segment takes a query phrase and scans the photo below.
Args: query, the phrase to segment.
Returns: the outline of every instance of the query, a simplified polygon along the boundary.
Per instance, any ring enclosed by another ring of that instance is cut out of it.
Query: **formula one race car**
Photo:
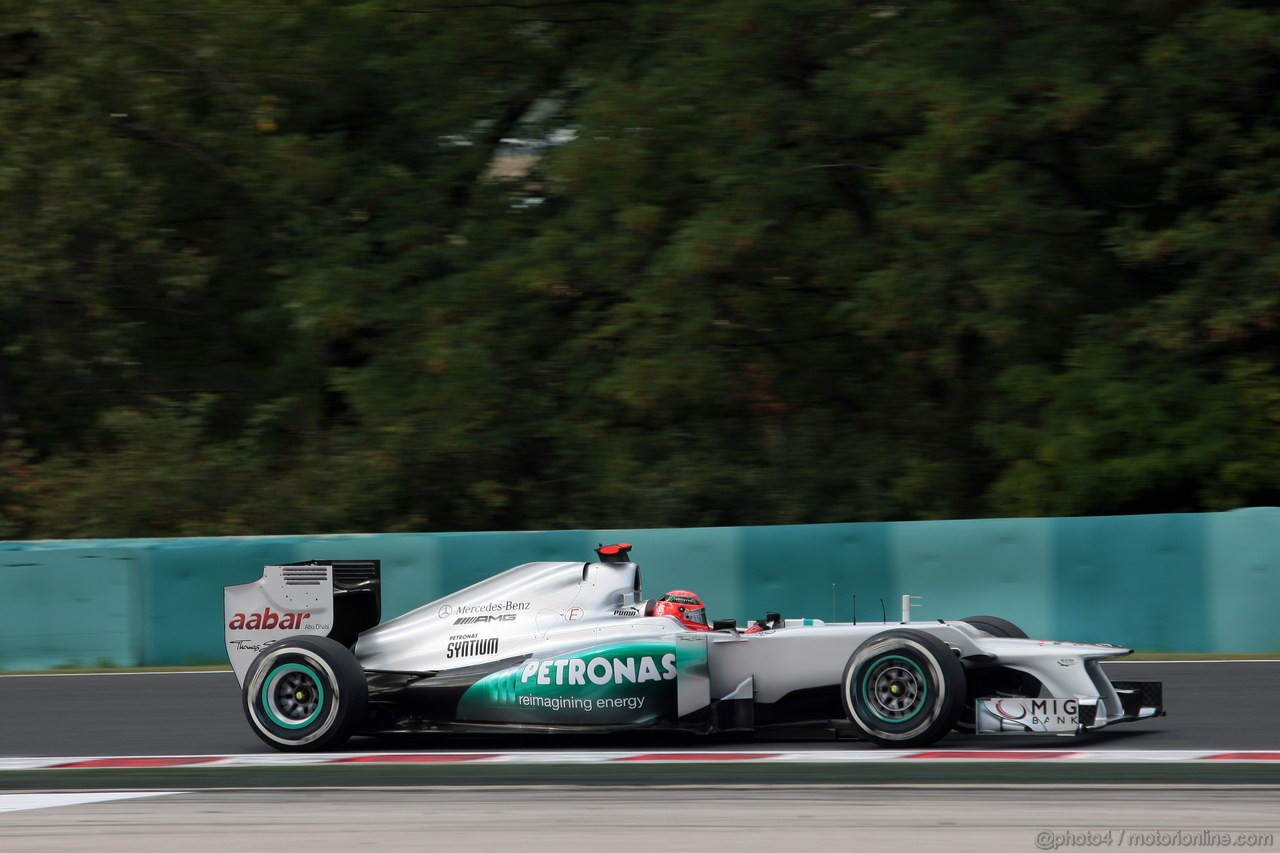
[[[918,747],[935,742],[953,729],[984,734],[1075,734],[1163,714],[1160,682],[1110,682],[1099,663],[1131,652],[1116,646],[1032,640],[1007,620],[987,616],[911,623],[906,601],[901,622],[827,624],[815,619],[783,619],[777,612],[742,630],[730,619],[707,625],[703,603],[693,594],[680,590],[646,602],[629,544],[599,547],[595,562],[539,562],[523,564],[380,625],[380,562],[325,560],[265,567],[260,581],[225,588],[226,642],[250,724],[258,736],[281,751],[335,748],[354,734],[437,731],[614,731],[643,728],[717,732],[803,726],[850,731],[882,747]]]

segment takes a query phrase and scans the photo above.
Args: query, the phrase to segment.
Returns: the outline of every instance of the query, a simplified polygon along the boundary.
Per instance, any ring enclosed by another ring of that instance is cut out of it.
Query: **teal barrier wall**
[[[0,543],[0,669],[114,665],[174,665],[222,662],[222,586],[256,580],[263,565],[317,558],[378,558],[383,564],[384,616],[390,617],[523,561],[586,560],[599,542],[631,541],[649,596],[680,587],[696,589],[707,600],[711,617],[757,618],[767,610],[826,619],[868,621],[898,618],[902,593],[919,595],[912,617],[921,620],[987,614],[1009,617],[1034,636],[1117,643],[1151,651],[1280,652],[1280,621],[1272,614],[1280,595],[1280,508],[1256,508],[1223,513],[1051,519],[1015,519],[691,529],[408,534]]]
[[[100,546],[71,542],[72,547],[47,547],[0,551],[0,668],[49,667],[71,662],[93,666],[128,665],[143,659],[144,614],[142,577],[139,570],[146,552],[126,545]]]

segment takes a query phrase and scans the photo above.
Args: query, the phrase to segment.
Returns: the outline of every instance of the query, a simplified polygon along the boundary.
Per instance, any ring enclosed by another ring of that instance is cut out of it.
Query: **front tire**
[[[966,697],[964,668],[950,647],[932,634],[906,629],[894,629],[874,635],[858,647],[847,663],[842,679],[842,699],[848,717],[861,731],[863,737],[881,746],[907,748],[929,745],[944,736],[955,723]]]
[[[954,728],[958,733],[973,734],[976,730],[976,699],[1001,694],[1024,695],[1030,690],[1038,690],[1038,685],[1030,686],[1034,679],[1027,674],[1005,669],[989,670],[980,669],[969,673],[966,701]],[[981,615],[967,617],[959,620],[994,637],[1024,639],[1029,637],[1020,627],[1008,620],[994,616]]]
[[[256,735],[274,748],[284,751],[322,750],[335,748],[346,742],[363,720],[368,702],[367,682],[362,668],[350,650],[334,640],[316,636],[297,636],[275,643],[260,653],[251,665],[242,692],[245,713]]]

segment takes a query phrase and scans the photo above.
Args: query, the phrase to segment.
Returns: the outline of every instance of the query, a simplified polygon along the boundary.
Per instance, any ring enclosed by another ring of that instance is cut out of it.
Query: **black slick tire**
[[[969,673],[966,702],[954,727],[957,732],[971,734],[976,731],[976,700],[999,692],[1024,690],[1024,683],[1030,678],[1019,673],[993,672],[987,669]],[[1029,636],[1014,623],[1001,617],[981,615],[965,617],[959,620],[994,637],[1005,638],[1025,639]]]
[[[284,751],[317,751],[336,748],[347,741],[364,720],[368,702],[368,687],[363,669],[351,651],[336,641],[324,637],[304,636],[291,637],[273,644],[259,654],[249,668],[242,692],[245,714],[255,734],[272,747]]]
[[[966,623],[995,637],[1026,639],[1028,635],[1023,630],[1013,623],[1000,617],[990,616],[971,616],[958,620]]]
[[[859,646],[848,660],[841,680],[841,694],[846,713],[865,739],[884,747],[912,748],[930,745],[950,731],[963,707],[966,689],[964,669],[952,649],[930,633],[906,629],[891,629],[870,637]]]

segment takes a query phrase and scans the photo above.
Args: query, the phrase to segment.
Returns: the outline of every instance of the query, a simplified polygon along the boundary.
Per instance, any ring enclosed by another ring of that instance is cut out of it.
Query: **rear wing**
[[[281,639],[297,635],[323,635],[351,647],[360,633],[378,624],[381,617],[380,560],[314,560],[289,564],[265,566],[260,581],[224,587],[224,632],[228,657],[239,681],[243,684],[250,665],[259,652]]]

